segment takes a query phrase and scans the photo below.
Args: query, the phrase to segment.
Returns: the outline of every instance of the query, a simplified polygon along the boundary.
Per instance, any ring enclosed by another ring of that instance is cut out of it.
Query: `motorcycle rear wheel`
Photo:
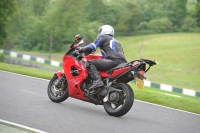
[[[110,99],[109,101],[108,99],[108,101],[104,103],[104,108],[107,113],[112,116],[119,117],[125,115],[131,108],[133,104],[134,100],[134,93],[132,89],[128,84],[124,83],[117,83],[111,86],[114,87],[116,89],[122,90],[123,94],[124,97],[122,101],[118,100],[119,101],[116,101],[112,99],[112,95],[115,96],[119,96],[117,91],[113,93],[117,93],[115,94],[110,93],[109,95]],[[116,104],[114,103],[112,102],[116,102]],[[120,103],[117,103],[118,102]],[[121,105],[118,105],[119,104]]]
[[[57,103],[65,101],[68,97],[68,94],[67,83],[65,79],[65,83],[62,83],[62,87],[60,88],[56,88],[55,85],[58,81],[59,78],[58,78],[55,74],[51,80],[50,80],[47,90],[48,96],[52,101]]]

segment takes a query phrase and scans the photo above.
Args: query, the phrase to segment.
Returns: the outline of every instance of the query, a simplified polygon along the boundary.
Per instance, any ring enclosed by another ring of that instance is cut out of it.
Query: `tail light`
[[[132,71],[131,71],[134,77],[134,78],[145,79],[147,78],[144,77],[145,71],[141,70],[139,71],[134,71],[136,72]]]
[[[144,76],[145,72],[146,71],[141,70],[140,72],[139,70],[139,74],[142,76]]]

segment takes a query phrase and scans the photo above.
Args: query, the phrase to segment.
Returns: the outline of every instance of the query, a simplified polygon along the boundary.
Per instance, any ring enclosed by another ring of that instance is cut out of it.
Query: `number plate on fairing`
[[[135,78],[135,81],[136,87],[143,90],[144,88],[144,81],[138,78]]]

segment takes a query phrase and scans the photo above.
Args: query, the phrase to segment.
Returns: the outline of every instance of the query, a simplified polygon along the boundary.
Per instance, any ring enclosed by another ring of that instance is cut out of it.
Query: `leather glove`
[[[76,48],[80,54],[81,53],[83,52],[83,47],[78,47]]]

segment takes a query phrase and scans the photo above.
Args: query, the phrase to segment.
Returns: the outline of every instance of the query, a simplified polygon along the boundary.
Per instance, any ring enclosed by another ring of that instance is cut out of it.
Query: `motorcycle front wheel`
[[[57,103],[65,101],[68,97],[68,93],[67,82],[66,80],[62,80],[61,85],[60,89],[59,87],[58,89],[55,85],[59,80],[59,79],[55,74],[52,79],[50,81],[48,85],[47,91],[48,95],[48,96],[52,101]]]
[[[120,91],[114,91],[108,94],[108,101],[104,103],[104,108],[107,113],[112,116],[119,117],[125,115],[131,108],[133,104],[134,100],[134,93],[132,89],[128,84],[124,83],[117,83],[113,85],[112,86],[112,87],[119,90]]]

